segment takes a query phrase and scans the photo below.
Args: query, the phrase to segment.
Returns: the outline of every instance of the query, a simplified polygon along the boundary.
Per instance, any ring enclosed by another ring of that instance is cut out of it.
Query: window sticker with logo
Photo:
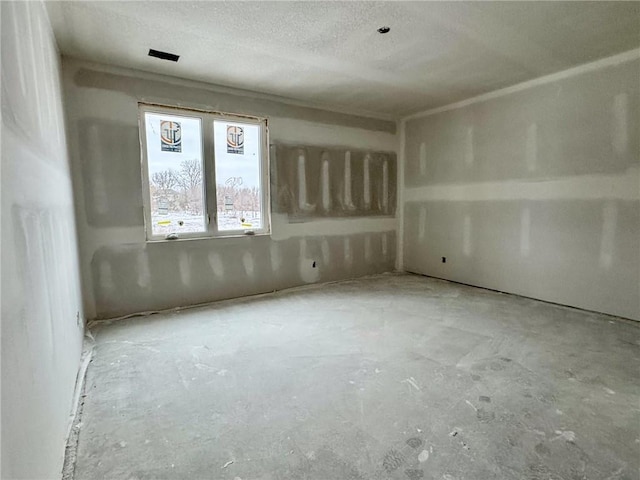
[[[244,154],[244,131],[243,127],[232,125],[227,125],[227,153],[234,154]]]
[[[160,121],[161,139],[161,151],[182,153],[182,134],[180,122],[164,120]]]

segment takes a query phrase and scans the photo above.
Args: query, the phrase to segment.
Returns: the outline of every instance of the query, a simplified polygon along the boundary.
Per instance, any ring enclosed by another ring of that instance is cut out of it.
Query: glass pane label
[[[206,231],[203,181],[202,129],[200,118],[151,113],[147,112],[145,116],[147,159],[151,212],[152,234],[164,236],[173,233],[200,233]]]
[[[263,226],[261,196],[261,129],[260,125],[215,120],[214,127],[215,165],[218,228],[220,231],[261,229]]]

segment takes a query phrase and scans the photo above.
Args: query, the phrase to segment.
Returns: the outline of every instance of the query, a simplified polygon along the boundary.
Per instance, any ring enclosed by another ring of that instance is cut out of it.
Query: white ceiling
[[[393,118],[451,103],[640,46],[640,2],[237,2],[158,1],[106,2],[75,1],[47,3],[61,53],[84,59],[282,96],[314,105]],[[147,57],[149,47],[181,55],[178,64]],[[387,24],[392,32],[381,36],[375,30]]]

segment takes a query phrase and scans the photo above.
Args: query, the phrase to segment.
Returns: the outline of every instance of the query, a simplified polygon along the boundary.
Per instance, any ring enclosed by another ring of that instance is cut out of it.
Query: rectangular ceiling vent
[[[148,53],[149,56],[154,57],[161,59],[170,61],[177,62],[180,57],[177,55],[171,53],[150,49]]]

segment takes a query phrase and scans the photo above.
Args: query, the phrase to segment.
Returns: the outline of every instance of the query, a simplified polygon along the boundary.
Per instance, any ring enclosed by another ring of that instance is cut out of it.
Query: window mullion
[[[208,217],[209,221],[207,230],[210,235],[218,235],[217,216],[217,209],[215,171],[215,152],[213,123],[214,117],[210,115],[203,116],[204,131],[203,140],[205,143],[205,168],[204,183],[207,201],[206,204]]]

